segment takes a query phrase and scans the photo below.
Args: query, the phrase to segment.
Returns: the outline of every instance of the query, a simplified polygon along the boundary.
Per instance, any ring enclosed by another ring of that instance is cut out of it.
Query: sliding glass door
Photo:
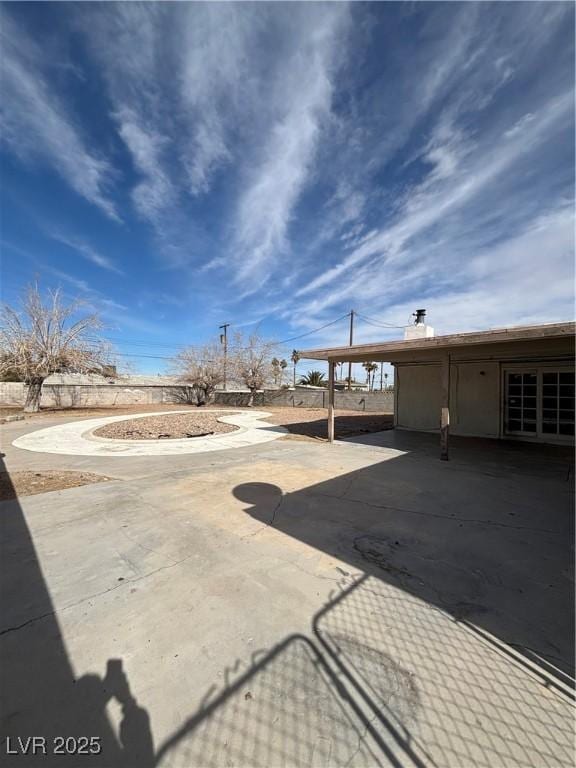
[[[574,406],[575,398],[574,373],[568,371],[542,372],[542,435],[561,435],[574,436],[575,414]]]
[[[504,434],[532,437],[550,438],[555,436],[559,438],[568,438],[574,435],[575,413],[575,396],[574,371],[567,369],[534,368],[522,370],[509,370],[505,372],[504,387]]]

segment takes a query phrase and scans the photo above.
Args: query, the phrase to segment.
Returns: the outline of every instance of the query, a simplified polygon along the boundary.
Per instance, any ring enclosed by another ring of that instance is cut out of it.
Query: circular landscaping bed
[[[94,436],[110,439],[138,440],[183,439],[235,432],[239,427],[218,421],[217,415],[206,412],[183,412],[181,413],[164,414],[114,422],[101,427],[94,431]]]

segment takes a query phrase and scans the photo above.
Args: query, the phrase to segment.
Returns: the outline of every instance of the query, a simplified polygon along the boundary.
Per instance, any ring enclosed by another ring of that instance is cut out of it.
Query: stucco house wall
[[[430,364],[409,364],[396,366],[395,379],[396,385],[395,424],[398,428],[431,431],[439,429],[439,416],[441,405],[440,365]]]
[[[494,361],[479,362],[462,362],[451,365],[450,378],[451,393],[450,426],[452,434],[482,437],[498,437],[500,429],[500,365]],[[422,364],[397,364],[396,369],[397,394],[396,401],[396,427],[424,431],[438,431],[441,405],[441,366],[423,362]]]
[[[566,442],[567,437],[538,437],[505,434],[503,421],[504,401],[504,383],[506,371],[523,370],[574,370],[573,355],[573,339],[566,338],[501,345],[479,346],[472,349],[460,348],[451,351],[450,380],[450,432],[455,435],[478,437],[515,437],[519,439],[545,439],[552,442]],[[425,431],[439,431],[441,404],[441,364],[432,359],[433,352],[422,351],[405,355],[405,359],[397,359],[395,363],[396,392],[395,415],[395,426],[401,429]]]
[[[498,437],[500,432],[500,401],[501,397],[500,378],[500,363],[486,361],[478,362],[458,363],[452,366],[450,378],[451,390],[451,430],[453,434],[483,437]]]

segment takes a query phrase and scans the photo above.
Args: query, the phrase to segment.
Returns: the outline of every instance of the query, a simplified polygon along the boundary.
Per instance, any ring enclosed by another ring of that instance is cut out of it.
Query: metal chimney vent
[[[415,319],[413,325],[409,325],[405,327],[404,336],[404,340],[411,340],[434,337],[434,329],[425,323],[425,319],[426,313],[426,309],[417,309],[412,315]]]
[[[425,321],[426,309],[417,309],[413,315],[415,318],[414,324],[417,325],[421,325],[425,323]]]

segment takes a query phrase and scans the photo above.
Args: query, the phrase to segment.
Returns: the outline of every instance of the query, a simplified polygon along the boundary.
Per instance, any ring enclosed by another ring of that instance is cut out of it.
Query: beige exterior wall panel
[[[397,367],[395,372],[397,391],[396,408],[397,406],[396,426],[400,428],[429,431],[439,429],[441,406],[441,369],[439,365],[402,365]]]
[[[498,363],[492,362],[481,362],[479,363],[459,363],[451,366],[451,406],[450,410],[451,424],[451,433],[458,435],[465,435],[481,437],[498,437],[500,429],[500,367]]]

